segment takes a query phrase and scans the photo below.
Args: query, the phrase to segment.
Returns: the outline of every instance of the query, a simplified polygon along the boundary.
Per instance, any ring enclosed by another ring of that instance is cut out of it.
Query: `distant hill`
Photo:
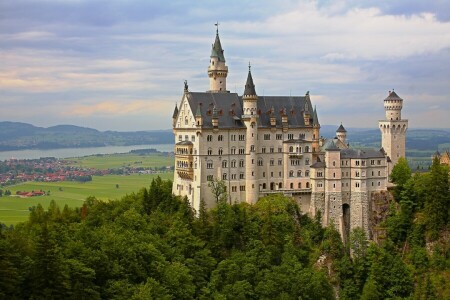
[[[59,125],[46,128],[34,126],[30,124],[15,122],[0,122],[0,151],[27,149],[46,149],[86,147],[116,146],[131,145],[160,144],[173,143],[174,140],[172,130],[138,131],[130,132],[108,131],[99,131],[95,129],[71,125]],[[430,157],[437,150],[450,149],[450,129],[409,129],[407,136],[407,157]],[[350,144],[354,147],[362,147],[381,148],[381,135],[379,129],[355,128],[346,128],[348,132],[347,136]],[[335,132],[338,127],[337,125],[321,125],[321,136],[329,138],[335,136]]]
[[[171,130],[145,131],[128,132],[108,131],[102,132],[95,129],[70,125],[59,125],[46,128],[18,122],[0,122],[0,151],[4,151],[30,149],[47,149],[87,147],[116,146],[173,143],[173,135]]]

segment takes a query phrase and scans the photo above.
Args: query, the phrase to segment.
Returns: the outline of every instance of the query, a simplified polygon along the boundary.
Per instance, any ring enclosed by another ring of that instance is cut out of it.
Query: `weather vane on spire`
[[[248,69],[249,67],[249,73],[251,70],[251,64],[249,60]]]
[[[216,32],[218,35],[218,28],[220,24],[218,21],[214,24],[217,28],[216,27]]]

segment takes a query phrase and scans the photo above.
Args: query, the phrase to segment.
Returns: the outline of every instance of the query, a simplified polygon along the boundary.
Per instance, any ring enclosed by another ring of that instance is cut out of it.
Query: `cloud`
[[[144,114],[147,112],[157,115],[162,114],[166,114],[172,108],[167,101],[134,100],[125,102],[113,101],[108,101],[94,102],[90,104],[76,104],[69,107],[63,113],[66,115],[82,117],[93,116],[99,116],[106,115],[112,117],[120,115],[127,115],[131,116],[135,115]]]

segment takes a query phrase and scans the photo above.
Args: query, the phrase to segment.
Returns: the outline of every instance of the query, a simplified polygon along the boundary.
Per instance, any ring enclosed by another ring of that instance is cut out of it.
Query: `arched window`
[[[298,189],[301,189],[302,187],[302,185],[300,181],[298,184]]]
[[[302,177],[302,172],[303,171],[299,170],[297,172],[297,177]]]
[[[207,153],[208,155],[212,155],[212,148],[208,148]]]
[[[223,160],[222,163],[222,168],[227,168],[227,160]]]
[[[279,185],[279,189],[282,189],[282,183],[280,181]]]
[[[236,160],[232,160],[231,162],[231,166],[232,168],[236,168]]]
[[[265,191],[266,187],[266,183],[263,183],[262,186],[262,187]]]
[[[294,171],[290,170],[292,171],[289,171],[289,177],[293,177],[294,175]]]
[[[306,183],[306,188],[309,188],[309,182]]]
[[[218,153],[220,155],[224,154],[223,153],[223,149],[221,148],[219,148]]]
[[[289,148],[289,152],[291,152],[292,154],[293,150],[293,146],[290,146]]]
[[[305,146],[305,152],[310,152],[310,147],[309,146]]]
[[[290,189],[293,189],[293,183],[290,183]]]

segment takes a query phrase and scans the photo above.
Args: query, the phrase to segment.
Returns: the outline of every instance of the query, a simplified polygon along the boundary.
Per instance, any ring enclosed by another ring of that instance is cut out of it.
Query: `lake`
[[[28,150],[6,151],[0,152],[0,161],[7,160],[12,158],[19,159],[38,159],[42,157],[53,157],[57,158],[78,157],[99,154],[127,153],[132,150],[141,149],[148,149],[152,148],[162,152],[174,152],[174,144],[155,144],[153,145],[142,145],[120,146],[93,147],[87,148],[69,148],[59,149],[37,150]]]

